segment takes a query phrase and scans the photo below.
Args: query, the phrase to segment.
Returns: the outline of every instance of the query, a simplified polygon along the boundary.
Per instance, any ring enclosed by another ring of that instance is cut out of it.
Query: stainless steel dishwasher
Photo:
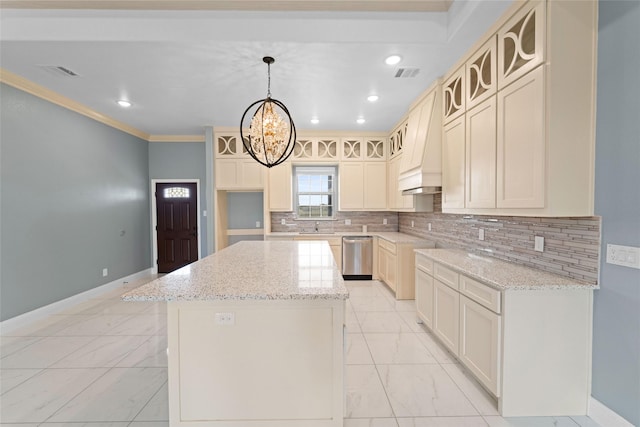
[[[373,238],[370,236],[344,236],[342,239],[342,275],[345,280],[371,280],[373,269]]]

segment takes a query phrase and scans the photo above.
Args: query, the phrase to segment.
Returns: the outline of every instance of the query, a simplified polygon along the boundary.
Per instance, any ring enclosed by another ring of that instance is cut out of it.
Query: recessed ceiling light
[[[369,95],[367,98],[368,101],[371,102],[376,102],[379,98],[379,96],[377,95]]]
[[[385,63],[388,65],[395,65],[399,63],[402,59],[401,56],[397,55],[391,55],[385,59]]]
[[[359,124],[363,124],[367,121],[363,118],[361,117],[359,118],[355,121]]]
[[[129,107],[132,105],[130,101],[124,100],[118,100],[117,103],[120,106],[124,108],[128,108]]]
[[[317,124],[319,123],[319,119],[316,117],[312,117],[314,118],[311,118],[310,122],[313,124]]]

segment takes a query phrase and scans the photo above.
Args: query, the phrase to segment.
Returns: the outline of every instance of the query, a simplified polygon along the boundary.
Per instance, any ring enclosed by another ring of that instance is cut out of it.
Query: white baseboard
[[[606,427],[634,427],[633,425],[604,404],[592,397],[590,398],[588,415],[591,419],[600,425]]]
[[[0,322],[0,329],[3,333],[7,333],[28,325],[44,318],[50,315],[55,314],[68,308],[106,293],[119,288],[125,288],[125,282],[132,282],[152,276],[152,268],[144,270],[91,289],[61,300],[33,310],[28,312]]]

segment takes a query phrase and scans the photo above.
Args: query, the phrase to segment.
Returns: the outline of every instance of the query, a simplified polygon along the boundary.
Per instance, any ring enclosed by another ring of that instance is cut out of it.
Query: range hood
[[[442,184],[442,109],[441,81],[437,80],[425,93],[415,106],[410,110],[399,170],[399,188],[403,195],[426,195],[440,193]]]

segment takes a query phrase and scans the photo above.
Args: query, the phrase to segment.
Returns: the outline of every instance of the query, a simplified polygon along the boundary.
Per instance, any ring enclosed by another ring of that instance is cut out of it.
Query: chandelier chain
[[[267,98],[271,98],[270,85],[271,80],[270,71],[270,63],[267,63],[268,69],[268,87]]]

